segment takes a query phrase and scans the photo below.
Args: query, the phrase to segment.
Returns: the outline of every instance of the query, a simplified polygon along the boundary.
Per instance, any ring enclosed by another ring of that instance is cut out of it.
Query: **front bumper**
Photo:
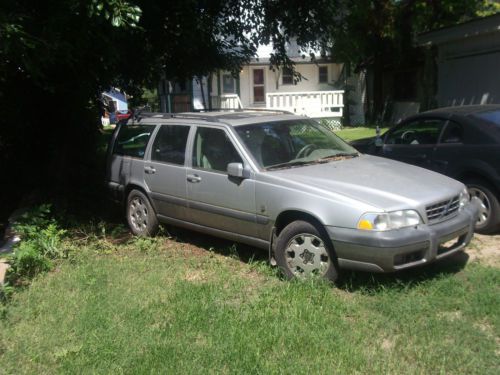
[[[433,225],[421,224],[417,226],[383,232],[367,231],[362,230],[327,226],[327,231],[330,237],[338,259],[338,263],[340,268],[377,272],[390,272],[426,264],[438,259],[444,258],[464,249],[470,242],[473,236],[474,228],[478,213],[478,203],[474,200],[453,218]]]

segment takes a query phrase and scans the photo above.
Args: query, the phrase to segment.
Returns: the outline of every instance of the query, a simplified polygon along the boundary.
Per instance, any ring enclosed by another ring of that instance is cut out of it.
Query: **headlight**
[[[467,188],[464,188],[461,192],[459,198],[459,209],[463,209],[469,202],[470,200],[470,195],[468,192]]]
[[[379,231],[383,231],[413,226],[420,224],[422,221],[417,211],[413,210],[402,210],[386,213],[367,213],[362,216],[358,222],[357,229]]]

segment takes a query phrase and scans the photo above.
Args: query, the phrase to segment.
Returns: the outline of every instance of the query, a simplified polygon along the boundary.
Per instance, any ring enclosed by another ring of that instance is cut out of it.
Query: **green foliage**
[[[24,214],[18,219],[14,225],[14,232],[20,236],[21,240],[16,246],[13,253],[10,257],[10,267],[8,275],[9,282],[16,282],[23,279],[30,279],[42,272],[49,271],[52,267],[54,259],[66,258],[68,254],[67,248],[64,246],[63,239],[66,231],[60,228],[50,212],[50,205],[45,204],[39,206]]]

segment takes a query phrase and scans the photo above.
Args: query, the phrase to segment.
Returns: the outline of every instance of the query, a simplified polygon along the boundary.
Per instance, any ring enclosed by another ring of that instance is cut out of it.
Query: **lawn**
[[[348,142],[358,139],[372,137],[376,135],[376,131],[375,127],[347,127],[340,130],[334,132],[339,136]],[[383,133],[389,128],[381,128],[381,133]]]
[[[0,360],[2,373],[182,373],[186,374],[231,373],[446,373],[498,374],[500,323],[500,269],[475,261],[466,264],[464,255],[452,261],[393,275],[346,273],[340,283],[334,286],[319,282],[283,282],[266,263],[262,252],[186,231],[177,231],[176,239],[163,235],[153,240],[137,239],[121,235],[119,240],[103,234],[97,235],[74,235],[67,244],[73,251],[70,259],[61,262],[54,271],[41,275],[27,288],[17,293],[4,309],[0,324]]]
[[[182,374],[231,373],[450,373],[497,374],[500,362],[500,271],[497,262],[485,261],[499,254],[489,250],[488,258],[478,256],[484,243],[477,240],[470,249],[471,260],[464,253],[448,261],[409,271],[386,275],[346,272],[335,286],[317,281],[286,282],[267,264],[265,252],[196,233],[169,228],[171,235],[164,233],[154,239],[133,239],[122,226],[103,223],[93,226],[81,220],[71,224],[63,245],[69,252],[70,258],[58,261],[54,270],[37,276],[29,286],[17,289],[10,300],[0,305],[0,374],[101,373],[178,373]],[[372,128],[344,129],[337,134],[350,140],[375,134]],[[491,250],[499,240],[487,238]]]

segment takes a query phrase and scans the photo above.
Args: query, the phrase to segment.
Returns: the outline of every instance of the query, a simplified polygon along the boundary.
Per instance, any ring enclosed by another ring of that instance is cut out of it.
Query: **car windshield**
[[[287,168],[300,165],[319,163],[358,156],[358,152],[329,130],[314,120],[306,119],[275,122],[247,125],[236,127],[236,131],[261,167],[269,170],[274,169]]]

